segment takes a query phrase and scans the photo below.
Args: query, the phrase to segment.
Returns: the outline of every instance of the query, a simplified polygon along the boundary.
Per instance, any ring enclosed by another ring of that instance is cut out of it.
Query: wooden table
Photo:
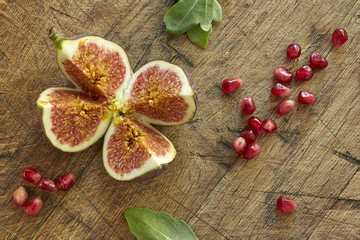
[[[0,159],[0,239],[133,239],[124,216],[124,211],[134,206],[166,211],[176,218],[186,221],[200,239],[360,239],[360,122],[359,71],[360,55],[360,2],[356,0],[322,1],[318,0],[294,1],[219,1],[223,8],[223,21],[214,25],[208,48],[204,50],[189,42],[185,35],[175,37],[166,32],[162,18],[175,1],[99,1],[36,1],[2,0],[0,4],[1,43],[0,60],[1,85]],[[47,88],[57,86],[71,86],[57,66],[55,48],[46,34],[50,26],[56,27],[66,36],[88,33],[99,35],[121,45],[127,53],[132,67],[136,70],[149,61],[161,59],[180,65],[190,73],[198,92],[199,103],[196,115],[191,122],[180,126],[157,127],[174,142],[178,154],[173,164],[160,176],[149,181],[130,183],[116,181],[107,174],[102,163],[102,140],[82,152],[65,153],[53,147],[42,131],[40,116],[36,103],[39,94]],[[286,116],[277,116],[275,109],[280,100],[269,93],[274,82],[273,69],[279,65],[295,70],[308,62],[309,54],[319,52],[327,58],[329,65],[325,70],[317,71],[310,82],[292,81],[290,99],[295,99],[301,90],[314,92],[319,100],[312,106],[298,105]],[[273,118],[280,128],[276,134],[264,134],[258,138],[262,153],[255,159],[246,161],[232,150],[231,143],[246,126],[248,117],[241,114],[240,102],[246,95],[255,98],[257,108],[255,115],[262,119]],[[51,179],[67,172],[73,172],[78,179],[69,192],[43,192],[21,178],[22,169],[27,166],[35,167]],[[20,184],[26,187],[31,199],[38,195],[44,200],[44,206],[37,218],[26,217],[21,209],[12,203],[12,193]],[[224,94],[221,89],[222,79],[241,76],[245,84],[242,89],[230,95]],[[276,200],[283,195],[296,200],[298,204],[297,211],[286,215],[276,209]],[[349,32],[349,41],[342,47],[333,46],[330,35],[337,27],[344,27]],[[286,60],[286,47],[292,43],[299,43],[303,50],[298,62]]]

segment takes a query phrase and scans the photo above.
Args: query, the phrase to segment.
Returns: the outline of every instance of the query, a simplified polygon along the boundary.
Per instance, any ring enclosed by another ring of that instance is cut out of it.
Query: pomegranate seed
[[[29,167],[25,167],[23,170],[23,171],[22,175],[24,179],[31,183],[36,184],[40,181],[41,177],[41,175],[39,171],[37,169]]]
[[[33,217],[37,216],[42,207],[43,203],[41,199],[38,197],[39,198],[35,198],[34,200],[24,207],[24,211],[27,216],[31,216]]]
[[[57,187],[54,181],[48,178],[44,177],[42,178],[41,178],[38,184],[38,187],[41,189],[49,191],[57,191]]]
[[[290,44],[287,49],[287,58],[290,59],[295,59],[299,57],[301,53],[301,47],[297,44]]]
[[[276,132],[278,128],[276,123],[275,121],[270,119],[267,119],[262,122],[262,127],[265,132],[270,133],[274,133]]]
[[[327,61],[321,54],[317,53],[312,53],[310,57],[310,65],[312,69],[323,69],[327,67],[328,66],[328,62]]]
[[[242,154],[244,151],[247,145],[245,139],[241,137],[236,138],[233,142],[232,145],[232,146],[236,153],[238,154]]]
[[[65,191],[66,191],[72,186],[75,181],[75,177],[73,173],[69,173],[59,177],[57,180],[57,186],[60,190]]]
[[[289,113],[294,107],[294,103],[295,104],[293,100],[285,100],[281,102],[278,106],[276,110],[279,115],[285,115]]]
[[[286,97],[290,94],[291,90],[291,89],[285,86],[280,83],[276,83],[271,89],[271,93],[276,96],[281,97]]]
[[[279,80],[280,83],[285,84],[290,83],[292,81],[293,75],[287,68],[283,67],[277,67],[276,69],[275,67],[274,73],[275,77]]]
[[[348,34],[346,30],[342,28],[337,28],[339,29],[335,29],[332,35],[332,40],[333,44],[334,44],[339,47],[343,45],[348,39]]]
[[[314,73],[312,68],[310,66],[306,65],[303,66],[299,69],[296,71],[296,78],[300,80],[307,81],[308,81],[312,78]]]
[[[237,90],[242,87],[242,79],[238,78],[233,78],[235,79],[227,79],[223,80],[222,85],[222,90],[226,93],[228,94],[233,92]]]
[[[245,129],[240,135],[240,137],[244,138],[247,144],[251,144],[251,143],[255,142],[256,138],[256,137],[252,130],[248,128],[249,129]]]
[[[254,116],[250,118],[249,117],[248,124],[250,128],[253,132],[257,136],[262,134],[263,129],[262,128],[262,123],[260,119]]]
[[[303,91],[299,93],[298,98],[298,102],[304,104],[311,104],[315,103],[316,99],[316,96],[313,94],[309,92],[308,92]]]
[[[277,200],[277,206],[278,210],[279,210],[285,213],[289,213],[296,210],[297,206],[297,203],[295,201],[290,199],[283,196]]]
[[[27,200],[28,200],[28,194],[23,186],[21,186],[16,190],[14,191],[13,196],[13,201],[15,205],[19,206],[23,206],[25,205]]]
[[[250,115],[253,114],[256,109],[254,99],[251,97],[246,97],[242,100],[241,104],[242,108],[242,112],[246,115]]]
[[[260,153],[260,146],[257,142],[251,144],[246,147],[244,153],[243,152],[243,157],[247,160],[254,158]]]

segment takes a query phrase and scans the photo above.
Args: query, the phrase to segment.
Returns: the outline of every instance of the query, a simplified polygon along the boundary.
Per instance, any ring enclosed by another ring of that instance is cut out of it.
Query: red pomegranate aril
[[[270,133],[271,133],[271,134],[276,132],[278,128],[276,123],[275,121],[270,119],[267,119],[262,122],[262,127],[265,132]]]
[[[291,89],[285,86],[280,83],[276,83],[276,85],[275,83],[271,89],[271,93],[276,96],[281,97],[286,97],[290,94],[291,90]]]
[[[276,110],[279,115],[285,115],[289,113],[293,109],[295,104],[293,100],[285,100],[281,102],[278,106]]]
[[[289,213],[295,211],[297,207],[297,203],[293,200],[290,199],[283,196],[277,200],[277,206],[278,210],[279,210],[285,213]]]
[[[60,190],[65,191],[66,191],[72,186],[75,181],[75,177],[73,173],[69,173],[59,177],[57,180],[57,186]]]
[[[242,112],[246,115],[250,115],[254,113],[256,109],[255,103],[253,98],[251,97],[246,97],[242,100],[241,104],[242,108]]]
[[[303,81],[308,81],[312,78],[314,73],[312,68],[310,66],[306,65],[303,66],[299,69],[296,71],[296,78]]]
[[[260,146],[257,142],[251,144],[246,147],[244,153],[243,152],[243,157],[247,160],[254,158],[258,155],[259,155],[260,151]]]
[[[290,83],[292,81],[293,75],[287,68],[283,67],[277,67],[274,71],[274,76],[278,79],[280,83],[285,84]]]
[[[48,178],[44,177],[42,178],[41,178],[38,184],[38,187],[43,190],[50,191],[57,191],[58,187],[57,189],[56,183],[52,180]]]
[[[13,196],[13,201],[15,205],[19,206],[23,206],[25,205],[27,200],[28,200],[28,194],[24,187],[22,186],[21,186],[16,190],[14,191]]]
[[[36,184],[40,181],[41,177],[41,175],[39,171],[37,169],[29,167],[25,167],[23,170],[23,171],[22,175],[24,179],[31,183]]]
[[[327,67],[328,66],[328,62],[327,61],[321,54],[317,53],[312,53],[310,57],[310,67],[313,69],[323,69]]]
[[[242,87],[242,79],[238,78],[233,78],[235,79],[227,79],[223,80],[222,85],[222,90],[226,93],[228,94],[233,92],[237,90]]]
[[[245,139],[241,137],[236,138],[233,142],[232,145],[232,146],[236,153],[238,154],[242,154],[244,151],[247,145]]]
[[[297,44],[290,44],[287,48],[287,58],[290,59],[295,59],[299,57],[301,53],[301,47]]]
[[[248,124],[250,128],[256,136],[261,135],[263,131],[262,127],[262,123],[260,119],[257,117],[254,116],[250,118],[249,117]]]
[[[34,200],[24,207],[24,211],[27,216],[31,216],[33,217],[37,216],[43,205],[43,204],[42,200],[38,197],[39,198],[35,198]]]
[[[256,141],[256,137],[252,130],[249,128],[245,129],[240,135],[240,137],[244,138],[247,144],[250,144],[255,142]]]
[[[333,44],[339,47],[343,45],[348,39],[348,34],[346,30],[342,28],[337,28],[339,29],[335,29],[332,35],[332,40]]]
[[[311,104],[315,103],[316,99],[316,96],[313,94],[309,92],[301,91],[298,96],[298,102],[302,104]]]

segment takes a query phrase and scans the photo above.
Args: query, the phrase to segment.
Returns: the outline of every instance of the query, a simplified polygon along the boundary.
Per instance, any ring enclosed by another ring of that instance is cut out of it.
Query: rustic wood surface
[[[189,42],[185,35],[175,37],[166,32],[162,18],[175,1],[119,1],[109,0],[79,1],[61,0],[43,1],[19,0],[0,0],[0,99],[0,239],[135,239],[129,230],[124,215],[126,208],[143,207],[166,211],[176,218],[186,221],[200,239],[360,239],[360,96],[360,2],[356,0],[252,1],[219,1],[223,8],[223,21],[214,25],[208,48],[204,50]],[[162,59],[179,65],[190,73],[198,92],[199,104],[195,118],[189,123],[180,126],[158,127],[175,144],[178,154],[173,164],[160,176],[149,181],[132,183],[117,182],[107,174],[102,163],[102,140],[80,153],[65,153],[53,147],[42,131],[39,111],[36,105],[37,96],[47,88],[57,86],[71,86],[57,66],[55,49],[47,35],[47,29],[52,26],[58,28],[66,37],[86,33],[99,35],[117,43],[127,52],[132,67],[135,71],[148,61]],[[317,71],[310,82],[293,81],[290,98],[294,100],[301,89],[317,94],[318,101],[312,106],[297,105],[288,116],[278,116],[274,110],[281,99],[270,95],[270,88],[275,81],[272,72],[276,66],[283,65],[293,70],[308,62],[309,55],[315,51],[324,55],[330,63],[325,70]],[[260,156],[248,162],[235,154],[230,144],[246,126],[248,117],[241,114],[240,100],[247,95],[253,96],[257,106],[256,115],[262,119],[273,118],[279,125],[278,134],[260,136],[258,141],[262,148]],[[52,193],[40,191],[22,179],[21,172],[25,166],[37,167],[46,177],[55,178],[62,173],[73,172],[78,179],[70,191]],[[40,195],[45,204],[38,217],[32,218],[25,216],[22,209],[12,204],[12,193],[20,184],[26,187],[31,199]],[[222,79],[240,76],[245,81],[242,89],[230,95],[224,94],[221,89]],[[284,215],[276,209],[276,199],[283,195],[298,201],[298,211]],[[343,47],[336,47],[331,42],[332,31],[340,26],[346,28],[350,39]],[[302,46],[302,54],[298,61],[287,61],[285,52],[287,45],[296,42]]]

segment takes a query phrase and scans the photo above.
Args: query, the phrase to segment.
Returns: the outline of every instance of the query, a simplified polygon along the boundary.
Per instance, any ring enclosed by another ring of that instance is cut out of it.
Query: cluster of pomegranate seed
[[[253,116],[248,119],[248,126],[250,127],[241,132],[240,136],[235,139],[232,144],[233,148],[237,154],[243,154],[244,159],[249,160],[259,155],[260,151],[260,145],[256,141],[256,137],[261,135],[264,132],[271,133],[275,133],[277,130],[277,126],[274,120],[267,119],[262,122],[258,117]]]
[[[314,74],[314,70],[319,69],[323,69],[328,66],[328,62],[320,53],[314,53],[310,55],[309,65],[304,65],[296,71],[295,76],[298,79],[304,81],[308,81],[312,78]],[[278,67],[274,70],[274,74],[277,79],[281,82],[276,84],[272,87],[271,92],[272,94],[281,97],[285,97],[290,94],[290,90],[281,84],[286,84],[291,82],[293,74],[287,69],[283,67]],[[297,207],[297,203],[293,200],[282,196],[277,201],[277,208],[281,211],[285,213],[289,213],[295,211]],[[340,28],[335,30],[332,35],[332,42],[337,46],[342,46],[348,39],[348,35],[345,29]],[[293,109],[295,104],[293,100],[286,100],[281,102],[278,106],[276,110],[278,114],[283,115],[287,114]],[[313,93],[302,91],[298,95],[298,102],[302,104],[312,104],[316,102],[316,97]],[[299,57],[301,53],[301,47],[296,44],[290,44],[287,49],[287,55],[288,59],[295,59]]]
[[[315,52],[310,55],[309,63],[308,65],[304,65],[296,71],[295,76],[298,79],[304,81],[308,81],[312,78],[314,74],[314,70],[327,68],[328,64],[327,60],[320,54]],[[287,97],[290,93],[291,89],[283,85],[291,82],[293,75],[289,70],[284,67],[277,67],[274,71],[274,76],[278,79],[280,83],[277,83],[272,87],[271,92],[274,95],[280,97]],[[344,29],[340,28],[335,30],[332,36],[333,43],[337,46],[341,46],[347,41],[348,37],[347,33]],[[278,114],[283,115],[287,114],[293,109],[295,104],[293,100],[286,100],[281,102],[278,106],[276,110]],[[302,104],[311,104],[315,103],[316,99],[315,95],[309,92],[301,91],[298,96],[298,102]],[[301,47],[297,44],[290,44],[287,49],[287,57],[290,59],[295,59],[299,57],[301,53]]]
[[[327,67],[328,63],[326,59],[319,53],[314,53],[310,55],[310,60],[308,65],[304,65],[296,71],[295,76],[298,79],[304,81],[309,81],[313,77],[315,69],[323,69]],[[289,70],[284,67],[277,67],[274,71],[274,76],[278,79],[280,83],[276,83],[271,89],[271,93],[276,96],[281,97],[286,97],[290,94],[291,90],[290,88],[283,85],[291,82],[293,75]],[[284,100],[277,106],[276,111],[279,115],[285,115],[292,111],[295,105],[294,100]],[[306,92],[301,91],[298,96],[298,102],[302,104],[312,104],[316,102],[316,97],[313,93]],[[301,47],[297,44],[292,44],[288,46],[287,54],[289,59],[294,59],[300,56]],[[291,54],[289,58],[289,50]],[[296,49],[294,45],[298,46]],[[294,53],[298,50],[297,54]]]
[[[233,141],[232,146],[237,154],[243,154],[244,159],[251,159],[257,156],[260,152],[260,145],[256,141],[256,137],[260,135],[264,132],[269,133],[275,133],[278,128],[274,120],[267,119],[262,122],[258,117],[253,116],[249,118],[248,123],[249,128],[246,129]],[[295,77],[302,81],[308,81],[314,76],[314,70],[323,69],[328,66],[327,60],[319,53],[315,52],[310,55],[309,64],[301,66],[295,73]],[[274,84],[271,89],[271,93],[278,97],[284,98],[290,95],[291,89],[284,85],[291,82],[293,78],[293,74],[286,68],[281,66],[276,68],[274,71],[274,76],[278,79],[279,83]],[[293,200],[281,196],[277,201],[277,208],[284,213],[289,213],[297,209],[297,203]],[[222,84],[222,88],[225,93],[229,93],[233,92],[241,87],[243,83],[241,79],[225,79]],[[342,46],[348,39],[348,35],[345,29],[339,28],[334,31],[332,35],[332,42],[337,46]],[[254,99],[250,96],[243,98],[241,104],[242,112],[246,115],[252,115],[256,109]],[[275,111],[280,115],[285,115],[292,111],[295,105],[294,100],[288,99],[280,102]],[[298,102],[302,104],[314,104],[316,101],[316,97],[313,93],[302,91],[298,95]],[[287,48],[287,58],[291,60],[299,58],[301,54],[301,47],[297,44],[290,44]]]
[[[67,191],[71,187],[75,181],[75,177],[73,173],[69,173],[59,177],[56,182],[46,177],[42,177],[40,173],[37,169],[29,167],[25,167],[22,174],[23,178],[27,181],[33,184],[37,184],[38,188],[48,191],[56,191],[59,189],[63,191]],[[28,198],[28,194],[26,190],[22,185],[16,190],[14,191],[13,196],[13,201],[15,205],[20,206],[25,206],[24,209],[25,214],[29,216],[37,216],[42,207],[43,203],[39,196],[26,205]]]

